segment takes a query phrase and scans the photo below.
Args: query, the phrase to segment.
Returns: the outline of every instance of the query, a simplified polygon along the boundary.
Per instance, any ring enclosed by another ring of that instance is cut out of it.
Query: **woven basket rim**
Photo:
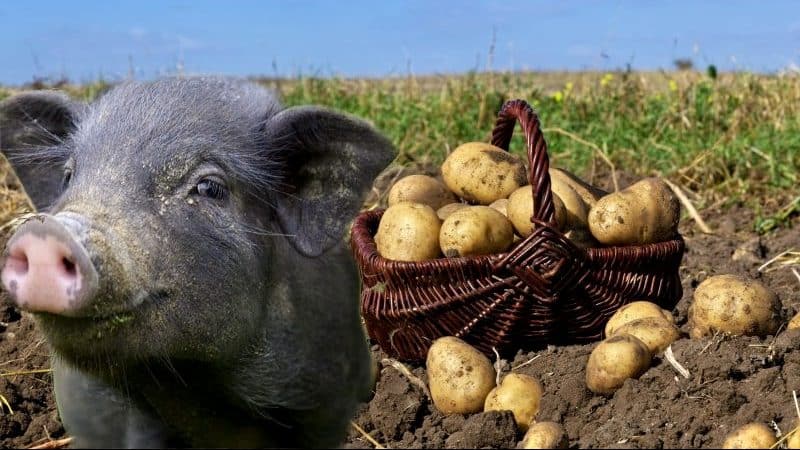
[[[357,241],[372,245],[366,252],[364,256],[374,261],[381,261],[392,264],[397,269],[419,267],[435,261],[445,260],[454,266],[469,264],[491,262],[502,259],[521,245],[524,245],[524,239],[515,243],[505,252],[484,255],[449,257],[443,257],[421,261],[408,261],[387,259],[378,252],[373,235],[369,233],[353,233],[352,239]],[[684,243],[683,235],[677,234],[675,238],[648,244],[636,244],[620,246],[589,247],[582,249],[590,259],[602,259],[606,257],[606,253],[612,253],[624,249],[656,250],[665,245]],[[385,212],[386,208],[377,208],[372,210],[360,212],[353,224],[362,223],[374,216],[380,217]],[[554,231],[563,235],[560,230],[551,227]]]

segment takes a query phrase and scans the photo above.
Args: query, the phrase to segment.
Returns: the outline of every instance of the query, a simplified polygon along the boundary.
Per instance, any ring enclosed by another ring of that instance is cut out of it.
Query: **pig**
[[[11,302],[34,316],[51,349],[55,396],[60,417],[75,447],[329,447],[341,444],[357,407],[372,389],[372,362],[358,310],[359,276],[346,240],[347,231],[375,177],[396,155],[391,142],[366,121],[313,105],[283,108],[275,93],[248,81],[221,77],[192,77],[121,83],[88,105],[58,93],[41,91],[18,94],[0,103],[0,146],[36,210],[9,237],[2,259],[2,284]]]

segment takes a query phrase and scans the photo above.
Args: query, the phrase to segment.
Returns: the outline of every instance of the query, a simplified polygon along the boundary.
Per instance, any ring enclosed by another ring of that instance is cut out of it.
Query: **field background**
[[[743,203],[755,210],[754,230],[762,233],[781,225],[800,210],[797,169],[800,165],[800,75],[772,76],[743,73],[707,73],[692,71],[652,72],[474,73],[457,76],[406,77],[385,79],[260,79],[256,80],[279,91],[287,104],[323,104],[369,119],[394,142],[400,152],[397,164],[436,165],[460,143],[478,140],[488,141],[497,109],[507,99],[522,98],[531,103],[540,115],[553,164],[573,171],[594,181],[598,173],[609,174],[612,168],[637,177],[655,175],[665,177],[681,188],[697,209]],[[85,85],[35,83],[27,87],[64,89],[77,99],[91,100],[110,86],[108,82],[100,81]],[[516,134],[511,150],[523,154],[522,138]],[[0,88],[0,100],[20,89]]]

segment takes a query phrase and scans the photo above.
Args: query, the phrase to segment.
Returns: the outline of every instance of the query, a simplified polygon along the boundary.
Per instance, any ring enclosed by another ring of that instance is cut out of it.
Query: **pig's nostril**
[[[17,252],[17,253],[9,255],[5,264],[8,269],[14,273],[19,275],[23,275],[27,274],[29,266],[27,255],[25,253]]]
[[[74,262],[69,259],[65,257],[63,258],[62,259],[62,264],[64,269],[67,274],[71,276],[75,276],[76,274],[76,267]]]

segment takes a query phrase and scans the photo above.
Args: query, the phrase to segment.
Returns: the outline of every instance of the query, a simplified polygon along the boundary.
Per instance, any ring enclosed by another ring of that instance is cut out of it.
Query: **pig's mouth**
[[[58,322],[59,326],[79,327],[88,329],[100,327],[106,327],[117,328],[130,322],[138,315],[145,314],[147,309],[155,308],[169,297],[168,290],[155,290],[151,291],[140,291],[129,300],[114,308],[98,308],[87,311],[82,316],[72,316],[47,312],[35,312],[34,314],[49,323]]]
[[[166,289],[151,290],[153,291],[140,290],[127,301],[122,302],[120,306],[113,308],[97,308],[87,312],[81,316],[69,316],[57,313],[41,312],[35,312],[36,315],[63,319],[65,321],[87,321],[99,324],[109,321],[121,324],[127,322],[126,317],[133,317],[140,309],[149,308],[165,301],[170,295]]]
[[[156,289],[158,290],[148,291],[142,290],[137,293],[129,304],[128,310],[137,308],[141,305],[150,304],[154,304],[162,302],[170,296],[169,292],[165,289]]]

